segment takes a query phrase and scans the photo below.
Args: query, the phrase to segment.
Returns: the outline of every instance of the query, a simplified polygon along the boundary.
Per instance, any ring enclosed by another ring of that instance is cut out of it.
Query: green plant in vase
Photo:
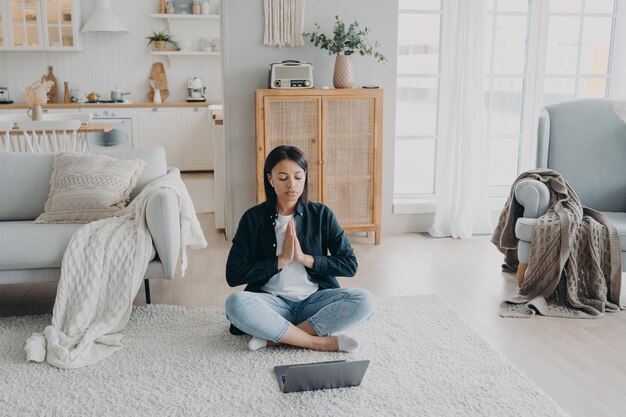
[[[329,55],[336,55],[335,67],[333,77],[333,83],[336,88],[351,88],[353,81],[353,73],[350,58],[350,56],[356,53],[362,56],[373,56],[378,62],[387,63],[387,58],[377,50],[379,46],[378,42],[373,43],[368,39],[369,29],[366,27],[362,29],[356,20],[346,28],[345,23],[337,16],[335,16],[335,24],[331,35],[322,33],[319,25],[315,22],[315,30],[311,32],[306,32],[302,35],[319,48],[328,51]]]
[[[148,41],[148,46],[154,43],[154,50],[164,50],[168,44],[174,44],[173,36],[165,30],[161,31],[153,31],[152,35],[147,37]]]

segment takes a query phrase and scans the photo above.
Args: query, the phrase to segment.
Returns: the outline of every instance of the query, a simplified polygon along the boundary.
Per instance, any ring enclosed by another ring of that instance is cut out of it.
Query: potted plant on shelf
[[[358,22],[351,23],[346,30],[346,24],[337,16],[335,16],[336,22],[331,36],[320,32],[320,26],[315,22],[315,30],[302,35],[315,45],[315,46],[328,51],[329,55],[336,55],[335,67],[333,77],[333,85],[337,88],[351,88],[353,81],[353,73],[350,59],[350,55],[357,53],[362,56],[371,55],[379,62],[385,63],[388,59],[381,53],[375,49],[379,46],[378,42],[371,43],[368,38],[369,32],[368,28],[361,29]]]
[[[172,35],[165,30],[162,31],[153,31],[152,35],[147,37],[148,41],[148,46],[154,42],[154,50],[165,50],[168,43],[172,44],[174,43]]]

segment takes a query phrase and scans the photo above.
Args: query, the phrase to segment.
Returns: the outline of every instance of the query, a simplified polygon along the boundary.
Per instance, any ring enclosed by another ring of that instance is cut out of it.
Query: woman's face
[[[278,200],[286,203],[289,202],[296,202],[302,194],[305,185],[306,173],[296,162],[288,159],[283,159],[273,167],[271,174],[268,175],[268,179],[273,186]]]

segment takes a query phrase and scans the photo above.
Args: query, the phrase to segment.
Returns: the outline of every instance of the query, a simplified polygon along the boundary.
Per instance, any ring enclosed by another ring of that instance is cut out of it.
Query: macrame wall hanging
[[[264,45],[281,47],[288,46],[299,46],[303,44],[302,36],[304,19],[304,0],[264,0],[265,24]]]

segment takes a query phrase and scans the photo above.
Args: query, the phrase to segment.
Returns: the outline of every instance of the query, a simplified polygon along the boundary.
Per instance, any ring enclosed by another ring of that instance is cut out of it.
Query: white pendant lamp
[[[83,32],[128,32],[128,30],[121,21],[117,15],[113,10],[111,4],[111,0],[97,0],[96,8],[81,30]]]

